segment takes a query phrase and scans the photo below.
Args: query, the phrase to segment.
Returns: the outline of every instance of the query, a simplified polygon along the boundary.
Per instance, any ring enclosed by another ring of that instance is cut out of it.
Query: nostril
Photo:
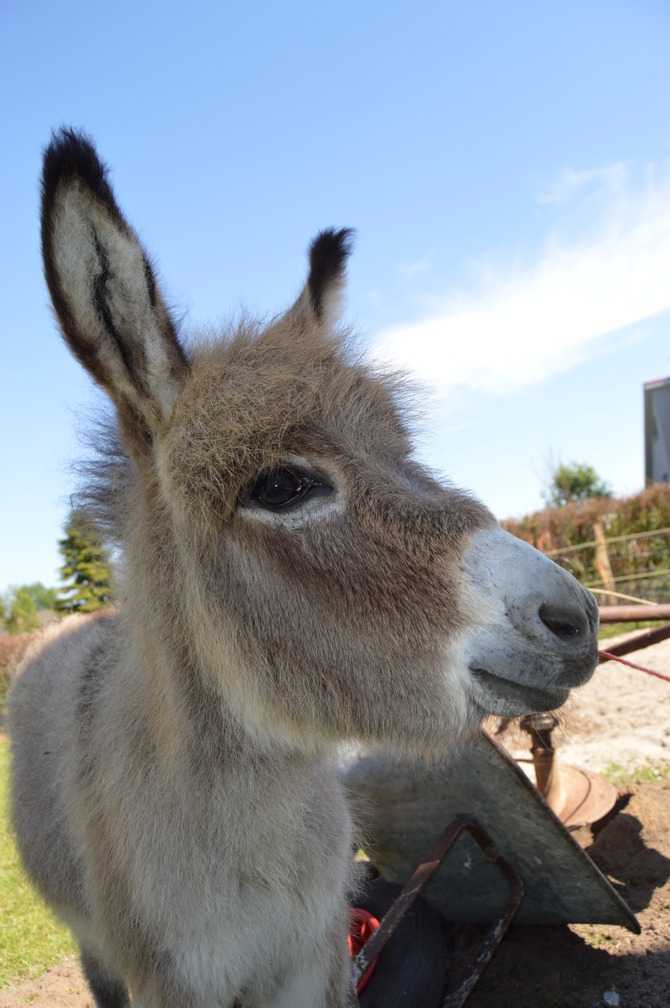
[[[555,609],[544,603],[539,610],[539,616],[546,627],[558,638],[563,641],[570,641],[580,636],[585,629],[584,620],[579,615]]]

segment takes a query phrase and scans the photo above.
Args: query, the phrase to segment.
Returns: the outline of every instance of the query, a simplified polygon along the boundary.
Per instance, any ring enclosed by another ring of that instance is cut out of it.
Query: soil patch
[[[615,925],[513,926],[467,1003],[468,1008],[594,1008],[601,1005],[618,1004],[623,1008],[668,1008],[670,1001],[670,782],[658,783],[639,783],[619,788],[618,810],[593,839],[590,828],[583,828],[577,835],[594,861],[606,875],[636,915],[643,931],[639,936]],[[457,958],[462,962],[468,958],[479,935],[465,928]]]

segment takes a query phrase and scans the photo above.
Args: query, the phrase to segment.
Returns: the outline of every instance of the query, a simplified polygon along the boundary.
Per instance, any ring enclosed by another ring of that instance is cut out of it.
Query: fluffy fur
[[[412,460],[401,385],[357,362],[346,332],[332,328],[351,233],[326,231],[312,244],[308,282],[292,309],[264,329],[250,323],[187,354],[179,341],[142,247],[117,207],[105,170],[87,138],[66,130],[55,138],[45,157],[42,230],[46,277],[65,340],[115,403],[121,445],[102,461],[95,499],[111,512],[124,549],[123,598],[118,611],[68,621],[45,636],[23,665],[11,702],[15,822],[25,867],[76,935],[89,981],[99,1008],[127,1005],[130,987],[135,1008],[336,1008],[353,1003],[346,939],[352,827],[348,806],[330,755],[336,741],[355,738],[412,753],[436,753],[495,706],[499,680],[504,711],[551,705],[595,666],[593,603],[564,573],[501,536],[490,513],[466,493],[442,486]],[[551,594],[562,621],[551,628],[523,584],[527,564],[540,600]],[[263,481],[277,473],[297,496],[279,508]],[[490,667],[478,641],[500,640],[500,666]],[[507,581],[522,599],[523,619],[515,617]]]

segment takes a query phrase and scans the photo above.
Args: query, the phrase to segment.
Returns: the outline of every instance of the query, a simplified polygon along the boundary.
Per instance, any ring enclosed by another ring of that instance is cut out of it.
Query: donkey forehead
[[[392,462],[408,456],[411,446],[403,413],[403,390],[399,384],[376,375],[362,365],[349,363],[341,350],[330,348],[330,354],[308,359],[294,356],[287,347],[269,347],[238,339],[229,343],[195,351],[188,380],[171,422],[170,438],[184,441],[183,449],[214,465],[217,454],[220,466],[241,476],[278,461],[284,453],[305,450],[343,454],[367,452]]]

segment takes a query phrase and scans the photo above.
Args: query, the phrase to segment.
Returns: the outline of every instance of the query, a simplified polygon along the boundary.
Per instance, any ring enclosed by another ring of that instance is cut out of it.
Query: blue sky
[[[49,311],[38,251],[38,180],[41,154],[52,128],[64,123],[87,129],[110,167],[119,202],[157,260],[171,303],[188,329],[223,321],[241,309],[268,316],[288,306],[304,281],[307,243],[323,226],[353,226],[358,233],[345,310],[375,356],[400,362],[426,383],[427,420],[420,435],[420,456],[454,481],[473,489],[502,518],[538,510],[550,460],[588,462],[622,495],[637,491],[643,483],[642,382],[670,374],[670,7],[665,0],[565,0],[560,4],[511,1],[310,4],[118,1],[113,6],[25,1],[0,8],[0,79],[3,127],[0,284],[3,318],[0,374],[3,490],[0,496],[0,589],[32,581],[57,585],[58,542],[74,482],[69,465],[83,453],[75,434],[101,406],[85,374],[62,347]]]

